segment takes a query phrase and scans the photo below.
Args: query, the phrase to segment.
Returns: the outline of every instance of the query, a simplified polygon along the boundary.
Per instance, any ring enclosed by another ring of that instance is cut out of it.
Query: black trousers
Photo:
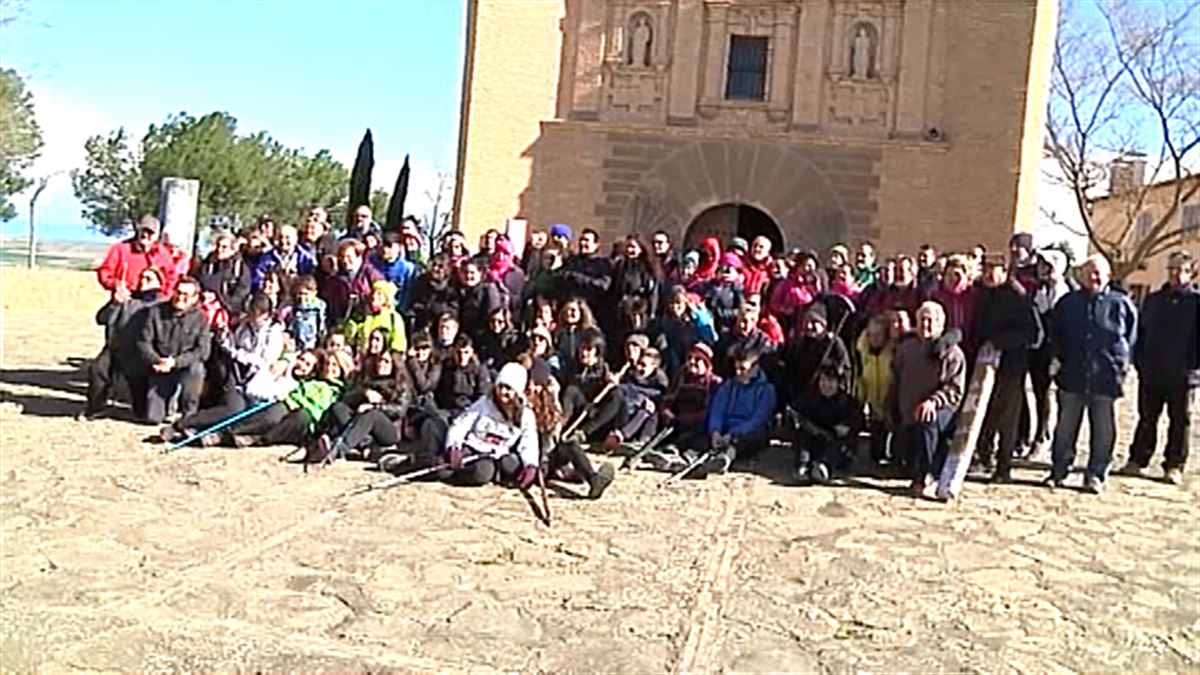
[[[87,369],[88,383],[87,401],[85,413],[90,415],[102,412],[107,406],[115,379],[119,372],[116,362],[107,346],[92,360]]]
[[[370,446],[378,448],[392,446],[400,442],[400,436],[393,421],[382,412],[376,409],[372,409],[355,415],[342,433],[342,439],[347,448],[356,449],[365,446]]]
[[[611,392],[599,401],[579,427],[589,440],[600,440],[600,437],[615,427],[623,407],[623,402],[618,390],[614,388]],[[583,410],[590,401],[584,395],[578,387],[571,385],[563,391],[563,400],[564,418],[569,422],[574,420],[577,412]]]
[[[1051,435],[1051,400],[1050,391],[1052,383],[1052,377],[1050,373],[1050,357],[1039,352],[1031,352],[1029,374],[1035,402],[1032,417],[1036,418],[1035,423],[1030,424],[1033,428],[1032,441],[1039,442],[1050,440]]]
[[[150,373],[147,378],[144,391],[145,401],[142,418],[145,422],[160,423],[165,419],[170,401],[178,394],[179,412],[185,417],[195,413],[198,409],[205,376],[204,364],[197,362],[188,367],[175,370],[168,373]]]
[[[590,483],[596,474],[594,469],[579,443],[572,441],[557,444],[547,457],[548,471],[551,474],[568,465],[572,466],[577,474],[586,481]]]
[[[1184,468],[1189,452],[1190,402],[1190,389],[1185,385],[1166,388],[1140,380],[1138,394],[1138,422],[1130,448],[1130,462],[1144,468],[1148,466],[1155,452],[1158,421],[1165,406],[1169,420],[1163,469]]]
[[[179,430],[201,431],[218,423],[244,410],[249,407],[249,403],[241,392],[235,388],[224,391],[221,399],[217,405],[203,409],[178,421],[174,426]]]
[[[303,409],[290,410],[282,403],[276,403],[230,427],[228,431],[230,435],[241,435],[254,437],[256,444],[268,445],[289,444],[301,444],[309,438],[310,419]]]
[[[984,422],[985,430],[991,432],[989,436],[994,435],[1000,437],[996,453],[996,465],[999,472],[1010,472],[1014,452],[1020,441],[1018,434],[1021,411],[1025,396],[1024,386],[1025,372],[1011,373],[998,373],[988,406]],[[986,458],[990,453],[990,442],[985,445],[984,435],[981,433],[980,448],[976,448]]]
[[[746,459],[754,456],[767,447],[770,438],[769,431],[762,431],[732,438],[729,445],[721,452],[729,457],[731,463],[740,459]],[[706,437],[703,447],[705,451],[712,451],[711,442],[711,437]]]
[[[847,469],[852,462],[853,442],[852,438],[839,439],[832,435],[814,433],[799,427],[794,432],[794,438],[796,451],[795,464],[797,468],[804,466],[812,466],[819,463],[830,469],[843,470]]]
[[[514,483],[521,468],[521,461],[517,456],[510,453],[499,458],[487,457],[476,460],[458,470],[447,469],[439,474],[442,480],[452,484],[466,486],[480,486],[494,482],[501,483]]]

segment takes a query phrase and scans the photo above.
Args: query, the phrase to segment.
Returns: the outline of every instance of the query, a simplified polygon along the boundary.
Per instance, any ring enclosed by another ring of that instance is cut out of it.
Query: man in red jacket
[[[96,269],[98,282],[109,292],[120,287],[125,290],[136,289],[143,271],[149,267],[158,268],[162,277],[162,294],[169,296],[173,291],[175,282],[178,278],[176,272],[177,264],[170,250],[159,241],[160,224],[157,218],[147,215],[140,220],[132,237],[110,247],[103,261]]]

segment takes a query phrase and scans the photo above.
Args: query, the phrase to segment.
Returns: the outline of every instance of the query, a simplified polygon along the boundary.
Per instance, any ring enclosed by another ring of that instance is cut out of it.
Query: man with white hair
[[[966,359],[960,345],[961,333],[958,329],[945,330],[946,320],[945,310],[937,302],[927,301],[916,310],[916,332],[898,344],[891,364],[893,373],[885,409],[897,418],[893,425],[911,458],[913,473],[912,489],[916,495],[927,495],[936,485],[944,458],[944,449],[955,414],[962,400],[965,387]]]
[[[1048,481],[1056,487],[1063,485],[1074,463],[1076,442],[1084,411],[1088,414],[1090,433],[1090,454],[1084,481],[1085,491],[1101,495],[1107,477],[1115,435],[1115,400],[1122,395],[1122,386],[1130,365],[1137,329],[1136,310],[1126,295],[1110,286],[1111,268],[1104,256],[1097,254],[1087,258],[1081,267],[1081,288],[1064,295],[1054,309],[1050,331],[1052,349],[1059,366],[1055,379],[1058,389],[1058,421],[1054,436],[1052,468]]]

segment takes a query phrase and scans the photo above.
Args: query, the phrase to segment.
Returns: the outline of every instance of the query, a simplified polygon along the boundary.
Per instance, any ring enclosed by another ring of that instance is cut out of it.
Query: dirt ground
[[[4,304],[0,431],[0,666],[4,671],[517,671],[566,673],[667,672],[1196,672],[1200,667],[1200,482],[1190,470],[1182,488],[1154,480],[1114,477],[1104,498],[1038,486],[1044,468],[1020,469],[1022,484],[996,487],[971,482],[961,503],[950,507],[903,497],[901,481],[863,479],[828,487],[794,487],[777,478],[784,459],[770,456],[754,470],[660,489],[654,473],[623,474],[599,503],[571,498],[571,485],[553,495],[554,527],[544,527],[515,490],[417,485],[344,499],[336,495],[374,475],[346,462],[309,475],[276,460],[288,448],[184,451],[165,456],[142,440],[151,430],[125,421],[76,422],[86,386],[81,367],[101,344],[91,316],[102,299],[86,274],[59,271],[31,273],[5,268],[0,273]],[[1122,404],[1118,460],[1123,460],[1132,424],[1128,402]]]

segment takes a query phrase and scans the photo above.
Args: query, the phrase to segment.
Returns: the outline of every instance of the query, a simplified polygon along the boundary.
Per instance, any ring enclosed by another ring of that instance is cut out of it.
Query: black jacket
[[[437,316],[446,312],[457,314],[459,310],[458,290],[448,281],[435,282],[427,273],[418,277],[414,282],[410,298],[410,304],[415,320],[415,327],[419,328],[430,326]]]
[[[196,274],[202,289],[215,292],[224,307],[233,315],[243,312],[251,292],[251,267],[240,254],[225,260],[218,260],[213,254],[201,264]]]
[[[460,324],[460,330],[477,341],[483,334],[485,329],[487,317],[492,311],[505,306],[507,299],[496,284],[488,281],[484,281],[473,287],[460,289],[458,301]]]
[[[203,363],[208,359],[211,348],[211,331],[202,313],[194,308],[182,314],[177,314],[170,302],[165,302],[148,309],[146,323],[141,328],[137,343],[137,353],[143,365],[149,367],[161,358],[174,357],[176,370],[186,369],[195,363]]]
[[[462,369],[451,360],[447,360],[442,366],[439,380],[435,394],[435,400],[438,408],[449,413],[452,417],[462,412],[480,397],[490,392],[492,385],[491,377],[486,367],[476,359]]]
[[[783,380],[778,386],[789,396],[788,400],[795,401],[815,387],[817,371],[822,365],[835,368],[841,373],[841,385],[843,390],[848,390],[850,386],[851,363],[849,353],[842,340],[836,335],[828,332],[818,337],[803,336],[792,342],[787,348],[783,357]]]
[[[1021,286],[1015,281],[1010,281],[1006,284],[992,288],[983,288],[977,297],[974,333],[978,344],[989,342],[1003,353],[998,370],[1002,376],[1020,376],[1027,372],[1029,349],[1043,341],[1043,328],[1039,317],[1031,301]]]
[[[571,297],[580,297],[587,301],[594,312],[600,308],[612,282],[612,264],[610,259],[595,254],[587,255],[580,254],[570,257],[558,272],[559,278],[563,280],[562,293],[559,300]]]
[[[1190,286],[1177,289],[1165,285],[1160,289],[1150,294],[1144,301],[1134,349],[1134,362],[1142,382],[1166,389],[1184,386],[1200,386],[1200,302],[1200,292]]]
[[[143,367],[137,352],[137,342],[149,315],[149,310],[161,301],[156,294],[144,294],[136,293],[126,303],[110,302],[103,306],[96,315],[96,323],[105,326],[106,347],[120,367],[128,372],[139,372]]]

